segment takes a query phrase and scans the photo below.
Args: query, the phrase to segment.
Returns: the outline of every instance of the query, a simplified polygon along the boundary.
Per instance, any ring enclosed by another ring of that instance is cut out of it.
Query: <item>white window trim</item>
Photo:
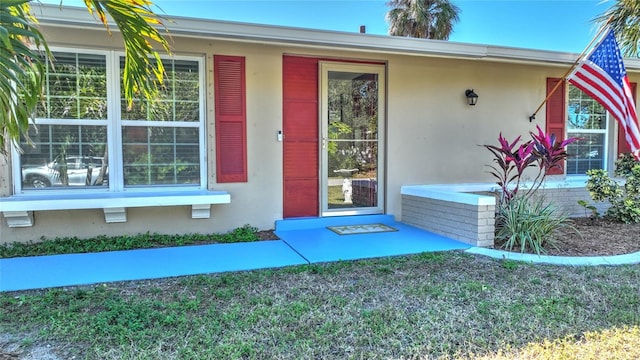
[[[617,136],[616,127],[616,123],[612,119],[609,112],[605,110],[606,120],[605,118],[606,129],[571,129],[568,125],[568,119],[565,120],[565,126],[566,138],[572,137],[572,134],[579,133],[604,134],[603,155],[603,170],[608,171],[612,162],[609,156],[615,153],[612,148],[615,138],[614,136]],[[569,174],[567,171],[566,176],[574,178],[588,178],[587,174]],[[565,106],[565,110],[568,111],[569,103],[569,87],[574,85],[567,85],[567,98]],[[568,172],[568,165],[567,170]]]
[[[107,192],[63,193],[51,193],[32,195],[18,195],[6,198],[0,198],[0,211],[7,222],[7,226],[12,228],[33,226],[33,211],[77,210],[94,209],[102,209],[106,223],[121,223],[127,221],[126,209],[132,207],[171,206],[191,205],[191,219],[206,219],[211,217],[211,205],[218,204],[226,204],[231,202],[230,194],[225,191],[211,191],[193,188],[189,190],[172,191],[176,189],[151,192],[127,192],[111,193]]]
[[[230,194],[226,191],[213,191],[207,190],[208,173],[206,143],[206,85],[205,56],[172,56],[171,59],[197,61],[199,72],[199,122],[167,122],[163,125],[169,127],[185,126],[199,128],[200,174],[200,184],[187,186],[183,185],[164,185],[124,187],[122,151],[115,150],[122,149],[122,125],[128,123],[141,126],[158,123],[151,121],[122,121],[120,99],[120,79],[119,58],[123,52],[61,47],[51,47],[52,52],[70,52],[82,54],[106,54],[107,78],[107,107],[108,115],[106,120],[72,120],[74,125],[107,125],[107,142],[109,160],[119,165],[110,169],[110,179],[108,188],[83,187],[58,189],[23,190],[20,158],[20,153],[14,145],[11,149],[12,163],[11,167],[14,192],[13,196],[0,198],[0,211],[10,228],[33,227],[33,212],[79,209],[103,209],[106,223],[119,223],[127,221],[126,209],[130,207],[171,206],[191,206],[191,219],[209,219],[212,211],[211,205],[231,203]],[[39,119],[36,124],[59,124],[58,119]]]
[[[50,47],[51,52],[65,52],[83,54],[105,55],[107,80],[107,120],[72,120],[74,125],[102,125],[107,127],[107,137],[108,155],[111,163],[118,164],[109,169],[110,175],[108,188],[104,187],[95,188],[91,187],[39,189],[23,189],[22,184],[20,153],[14,145],[11,149],[12,165],[13,194],[18,195],[41,195],[48,196],[52,194],[77,194],[109,192],[113,193],[126,192],[150,192],[177,191],[181,190],[188,191],[198,189],[207,190],[207,182],[208,166],[206,146],[206,102],[205,92],[206,88],[205,56],[185,56],[181,55],[161,56],[162,59],[181,60],[193,61],[198,63],[199,79],[199,122],[166,122],[162,127],[189,127],[198,129],[199,139],[200,182],[196,185],[171,185],[133,186],[125,187],[123,175],[122,138],[122,127],[127,125],[146,126],[159,124],[154,121],[121,120],[120,89],[121,84],[119,62],[120,57],[124,56],[124,52],[120,51],[87,49],[70,47]],[[37,125],[60,125],[59,119],[45,119],[34,120]]]
[[[603,130],[595,130],[591,129],[587,130],[578,130],[572,131],[567,128],[566,132],[567,134],[567,138],[572,137],[573,134],[578,133],[604,134],[604,143],[603,147],[604,151],[603,160],[603,170],[609,171],[613,160],[610,158],[610,154],[615,153],[612,148],[612,147],[615,142],[613,137],[617,134],[614,130],[616,124],[611,121],[610,117],[608,112],[606,113],[607,117],[607,129]],[[581,177],[588,178],[587,174],[571,174],[567,173],[567,176],[574,177]]]

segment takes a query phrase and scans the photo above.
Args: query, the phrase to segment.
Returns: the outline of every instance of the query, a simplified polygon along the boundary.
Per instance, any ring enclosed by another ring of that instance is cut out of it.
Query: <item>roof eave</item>
[[[473,59],[491,61],[537,64],[564,64],[576,62],[578,54],[551,51],[473,44],[444,41],[343,32],[244,23],[183,17],[163,16],[165,24],[171,36],[180,37],[215,39],[226,39],[247,42],[281,44],[321,48],[420,56]],[[100,28],[103,26],[87,12],[86,8],[48,5],[34,6],[34,13],[42,25],[72,28]],[[640,71],[640,61],[635,59],[625,59],[626,68],[631,71]],[[110,28],[115,31],[115,25]]]

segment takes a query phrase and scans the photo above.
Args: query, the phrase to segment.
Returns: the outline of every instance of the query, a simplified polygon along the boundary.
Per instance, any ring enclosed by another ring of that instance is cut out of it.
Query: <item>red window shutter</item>
[[[631,150],[629,145],[626,140],[625,136],[626,136],[624,129],[620,126],[618,124],[618,155],[631,152]],[[631,83],[631,89],[633,94],[634,102],[636,101],[637,97],[636,98],[637,88],[637,83]]]
[[[562,82],[546,103],[546,132],[555,135],[557,141],[561,141],[565,139],[566,129],[566,84],[562,79],[554,78],[547,78],[547,87],[546,91],[548,95],[558,82]],[[552,175],[565,174],[565,163],[563,162],[560,166],[549,170],[548,174]]]
[[[216,167],[218,183],[241,182],[247,182],[247,152],[246,129],[246,99],[245,76],[245,57],[215,55],[214,61],[215,102],[216,130]]]
[[[318,59],[314,58],[285,55],[283,59],[283,129],[286,136],[283,145],[283,218],[302,217],[317,217],[319,213],[319,137],[318,118],[319,90]]]

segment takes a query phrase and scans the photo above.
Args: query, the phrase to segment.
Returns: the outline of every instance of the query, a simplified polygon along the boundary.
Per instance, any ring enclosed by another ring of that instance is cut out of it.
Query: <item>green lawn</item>
[[[344,195],[342,192],[342,185],[337,186],[328,186],[328,206],[330,209],[343,208],[349,208],[353,207],[353,204],[348,204],[350,203],[344,204]]]
[[[355,261],[246,272],[195,276],[162,280],[105,284],[87,287],[0,294],[0,334],[8,335],[25,350],[47,344],[63,358],[114,359],[321,359],[456,358],[511,359],[516,357],[530,359],[640,359],[640,266],[604,267],[561,267],[492,260],[456,252],[449,252],[384,259]]]

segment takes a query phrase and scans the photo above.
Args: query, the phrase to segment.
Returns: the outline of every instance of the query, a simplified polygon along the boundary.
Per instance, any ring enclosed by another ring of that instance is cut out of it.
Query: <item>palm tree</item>
[[[28,139],[27,132],[31,115],[41,98],[45,64],[51,56],[46,39],[37,27],[37,19],[33,16],[29,3],[33,0],[0,0],[0,153],[6,154],[7,143],[11,142],[17,145],[22,135]],[[153,47],[154,42],[170,54],[169,43],[161,36],[156,26],[163,26],[161,20],[151,9],[153,3],[149,0],[84,0],[88,9],[110,32],[107,15],[109,15],[122,34],[125,52],[125,64],[123,73],[123,85],[125,89],[125,97],[131,107],[134,95],[138,94],[149,99],[154,98],[158,91],[158,85],[163,82],[164,71],[159,53]]]
[[[640,44],[640,0],[616,0],[614,5],[601,15],[592,20],[602,26],[609,25],[614,31],[619,41],[620,46],[625,56],[639,57],[638,47]]]
[[[453,31],[453,25],[459,21],[459,17],[460,9],[448,0],[391,0],[386,4],[391,8],[386,17],[389,24],[389,34],[395,36],[402,36],[443,40],[447,40]]]

